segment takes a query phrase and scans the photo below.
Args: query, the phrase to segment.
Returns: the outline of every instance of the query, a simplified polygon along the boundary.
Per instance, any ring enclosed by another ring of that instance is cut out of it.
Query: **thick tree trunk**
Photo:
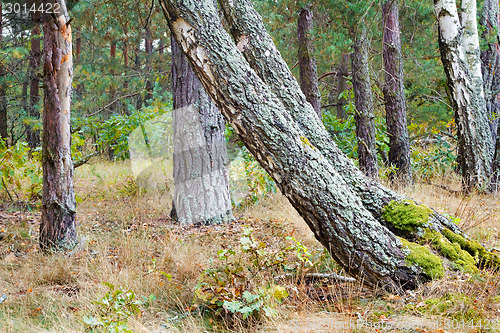
[[[451,221],[428,209],[421,207],[415,210],[425,210],[429,216],[422,227],[410,224],[403,229],[397,220],[392,222],[394,206],[410,210],[410,216],[415,206],[412,202],[386,204],[392,200],[402,199],[391,191],[365,177],[339,149],[333,144],[310,104],[305,102],[305,98],[300,89],[263,26],[262,21],[248,0],[219,0],[236,42],[231,41],[218,19],[217,7],[213,0],[198,2],[178,0],[161,0],[161,4],[172,32],[186,54],[206,90],[216,102],[224,115],[259,162],[275,180],[282,191],[306,221],[317,238],[329,251],[333,258],[349,272],[369,285],[382,285],[388,289],[413,288],[420,279],[435,276],[429,266],[443,269],[441,259],[431,260],[424,259],[421,264],[411,262],[414,257],[430,258],[430,252],[421,246],[422,256],[406,248],[382,223],[386,223],[395,233],[416,241],[429,230],[459,237],[460,231]],[[241,51],[247,60],[243,60]]]
[[[225,135],[225,122],[222,115],[213,102],[192,70],[191,66],[176,42],[172,39],[173,116],[174,168],[174,176],[175,190],[173,202],[172,216],[182,225],[207,225],[224,223],[232,220],[231,198],[229,189],[228,164]]]
[[[368,57],[369,43],[366,32],[366,27],[363,26],[356,36],[354,42],[354,50],[351,55],[352,67],[352,81],[355,98],[356,111],[355,115],[356,127],[356,134],[358,142],[358,146],[357,150],[360,169],[368,176],[376,180],[378,179],[378,167],[377,163],[375,131],[373,108],[373,100],[370,79],[370,75]]]
[[[476,18],[476,2],[472,0],[462,0],[462,26],[460,22],[455,0],[434,0],[435,10],[438,22],[439,44],[442,61],[447,78],[458,131],[459,163],[463,178],[464,189],[468,191],[475,189],[482,192],[488,192],[490,188],[491,171],[494,149],[490,129],[488,123],[479,58],[479,48]]]
[[[45,251],[73,249],[77,242],[77,237],[75,223],[75,200],[73,186],[73,165],[71,157],[70,108],[72,84],[72,63],[71,26],[67,24],[68,19],[65,2],[58,0],[64,14],[54,19],[46,17],[43,26],[44,36],[43,61],[45,90],[44,95],[42,155],[43,178],[42,211],[39,240],[41,249]]]
[[[300,75],[300,86],[306,98],[321,119],[321,98],[318,81],[317,67],[314,55],[314,46],[312,34],[313,32],[313,17],[311,12],[306,8],[302,8],[299,15],[298,22],[298,56]]]
[[[412,179],[410,156],[410,151],[409,136],[406,117],[406,100],[404,94],[403,71],[399,22],[399,11],[397,1],[391,0],[387,0],[383,6],[384,33],[383,44],[383,55],[385,74],[385,83],[383,89],[385,103],[387,130],[389,137],[389,165],[396,167],[396,172],[392,174],[392,180],[398,180],[405,184],[411,183]]]
[[[5,72],[3,66],[0,66],[0,138],[7,142],[8,137],[7,118],[7,103],[5,85]],[[3,27],[2,4],[0,2],[0,47],[3,47],[2,37]]]
[[[40,98],[39,93],[40,80],[37,74],[39,69],[42,55],[40,45],[40,29],[39,25],[35,25],[32,29],[31,45],[28,74],[30,83],[29,84],[30,88],[29,101],[29,117],[39,119],[40,114],[36,108],[36,106]],[[32,127],[28,125],[27,132],[27,139],[30,149],[34,149],[40,145],[40,132],[36,129],[32,129]]]
[[[500,126],[500,77],[498,74],[500,70],[500,46],[499,42],[500,38],[499,5],[498,1],[492,0],[485,0],[483,6],[483,10],[480,22],[484,30],[482,37],[488,43],[488,47],[481,53],[482,69],[483,82],[487,111],[493,142],[496,142],[495,156],[493,164],[493,173],[492,186],[495,191],[500,191],[500,142],[498,129]]]

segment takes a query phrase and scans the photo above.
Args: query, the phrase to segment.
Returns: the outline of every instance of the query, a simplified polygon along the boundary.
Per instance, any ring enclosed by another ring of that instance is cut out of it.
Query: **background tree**
[[[5,76],[4,66],[3,63],[0,67],[0,138],[7,140],[8,136],[7,127],[7,104],[5,88],[6,81]],[[3,48],[3,18],[2,3],[0,3],[0,48],[4,49]]]
[[[44,13],[44,22],[43,26],[44,36],[43,52],[44,70],[43,74],[45,87],[44,94],[42,156],[43,178],[42,211],[39,240],[40,246],[44,251],[57,250],[68,250],[74,248],[77,243],[77,238],[75,222],[76,207],[73,185],[73,164],[71,156],[70,114],[73,71],[72,50],[72,39],[71,28],[65,2],[60,0],[61,15],[54,17]]]
[[[182,225],[207,225],[224,223],[232,220],[231,195],[229,189],[228,166],[228,160],[225,137],[225,123],[224,118],[202,86],[175,40],[172,40],[173,125],[174,156],[173,161],[174,165],[173,170],[175,189],[171,216]]]
[[[411,172],[410,149],[409,136],[406,117],[406,102],[404,90],[403,75],[403,69],[401,47],[399,20],[399,11],[398,2],[393,0],[388,0],[383,5],[383,11],[382,13],[384,25],[383,46],[383,56],[385,76],[385,83],[383,89],[385,103],[387,130],[389,138],[389,156],[388,158],[390,165],[396,168],[395,172],[390,174],[405,184],[411,182],[412,176]]]

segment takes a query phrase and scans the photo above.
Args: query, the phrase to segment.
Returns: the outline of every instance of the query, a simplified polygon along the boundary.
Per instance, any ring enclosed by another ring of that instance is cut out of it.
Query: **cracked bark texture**
[[[310,104],[305,102],[305,97],[293,75],[273,43],[272,39],[265,29],[260,16],[249,2],[244,0],[218,0],[221,6],[235,42],[247,61],[259,76],[273,91],[287,109],[293,119],[309,140],[330,162],[335,169],[344,179],[349,186],[361,199],[364,206],[380,223],[384,223],[382,217],[382,211],[386,204],[394,200],[399,201],[406,198],[365,176],[354,164],[352,160],[345,156],[333,142],[322,124],[316,116]],[[441,231],[445,228],[450,229],[457,233],[462,234],[453,222],[434,211],[431,223],[433,229]]]
[[[391,179],[407,184],[412,183],[412,177],[410,155],[409,133],[407,128],[406,107],[406,101],[404,93],[403,70],[399,21],[399,10],[397,1],[391,0],[387,0],[383,6],[384,33],[383,38],[383,58],[385,74],[385,81],[383,89],[385,103],[387,130],[389,137],[389,164],[395,167],[396,171],[391,174]]]
[[[204,89],[176,41],[172,38],[173,117],[174,167],[173,171],[175,187],[173,199],[173,206],[171,215],[180,225],[208,225],[229,222],[233,219],[229,187],[228,166],[229,162],[226,147],[224,118]]]
[[[476,2],[472,0],[462,0],[462,23],[460,22],[455,0],[434,0],[436,17],[438,22],[439,46],[443,65],[448,81],[448,85],[457,127],[459,155],[459,163],[463,179],[463,186],[466,191],[477,190],[481,192],[487,192],[491,191],[490,182],[494,149],[487,117],[487,112],[483,89],[483,84],[479,59],[479,46],[476,17]]]
[[[376,181],[378,178],[377,150],[376,146],[374,116],[373,111],[373,99],[370,80],[370,72],[368,58],[369,42],[367,36],[366,28],[363,23],[360,31],[358,31],[354,40],[353,51],[351,55],[352,69],[352,81],[355,98],[355,104],[356,108],[355,113],[356,131],[356,135],[358,143],[357,151],[360,169],[368,176]]]
[[[481,53],[481,58],[483,82],[487,111],[493,142],[496,142],[495,155],[493,166],[493,171],[492,186],[495,191],[500,191],[500,137],[498,136],[500,125],[500,77],[498,74],[500,70],[500,35],[499,30],[500,26],[499,17],[499,5],[498,1],[492,0],[485,0],[484,3],[480,23],[484,30],[482,35],[482,39],[487,41],[488,45]]]
[[[46,17],[43,26],[44,35],[43,60],[43,74],[45,87],[44,98],[42,149],[43,185],[42,200],[42,215],[40,228],[39,243],[42,250],[46,252],[73,249],[77,243],[77,237],[75,223],[75,199],[73,187],[73,163],[71,157],[70,109],[73,71],[72,65],[71,26],[67,25],[68,19],[65,2],[59,0],[63,14],[56,18]]]
[[[297,34],[298,38],[298,57],[300,77],[300,84],[302,91],[306,97],[306,99],[311,105],[321,119],[322,112],[321,109],[321,104],[316,61],[314,56],[313,29],[313,16],[308,8],[302,8],[299,14]]]
[[[249,150],[273,178],[291,203],[303,217],[317,238],[329,251],[333,258],[349,272],[368,285],[381,285],[387,289],[414,288],[419,281],[418,271],[406,264],[401,242],[386,228],[379,223],[364,207],[360,199],[317,148],[313,146],[304,133],[285,110],[283,103],[252,69],[222,26],[217,14],[217,5],[211,0],[201,2],[161,0],[161,4],[174,37],[187,55],[197,76]]]

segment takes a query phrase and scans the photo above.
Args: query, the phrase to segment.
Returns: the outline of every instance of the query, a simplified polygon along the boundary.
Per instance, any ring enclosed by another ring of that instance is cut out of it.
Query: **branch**
[[[96,152],[94,152],[74,162],[74,169],[75,169],[87,163],[92,157],[97,155],[98,153]]]
[[[318,81],[320,81],[324,78],[332,75],[337,75],[338,72],[336,71],[332,71],[334,72],[328,72],[321,75],[318,79]]]
[[[121,96],[117,98],[102,108],[95,112],[88,115],[86,116],[89,117],[90,117],[95,115],[101,112],[113,104],[122,99],[125,98],[132,97],[140,94],[143,92],[137,92],[135,93],[130,94],[122,96]]]

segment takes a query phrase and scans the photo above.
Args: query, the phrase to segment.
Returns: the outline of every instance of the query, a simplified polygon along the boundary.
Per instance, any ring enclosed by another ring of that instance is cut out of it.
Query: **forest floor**
[[[103,324],[123,324],[122,331],[143,332],[478,332],[500,332],[500,273],[485,271],[475,274],[452,274],[403,295],[391,295],[378,290],[368,290],[359,283],[324,279],[309,281],[295,277],[280,279],[276,276],[284,273],[270,263],[270,271],[264,271],[262,263],[254,263],[252,255],[282,253],[283,263],[302,276],[307,272],[336,273],[343,274],[315,239],[305,223],[282,195],[276,194],[269,195],[258,203],[235,211],[236,221],[228,225],[183,228],[173,224],[168,216],[171,199],[168,195],[141,191],[134,182],[127,162],[112,163],[99,161],[78,168],[75,173],[75,191],[78,203],[77,221],[79,235],[85,238],[85,244],[71,256],[43,255],[37,246],[40,213],[36,207],[4,205],[0,210],[0,332],[64,332],[101,331]],[[461,219],[460,225],[473,237],[485,244],[488,249],[500,247],[500,196],[475,196],[464,198],[438,186],[417,184],[405,193],[417,201]],[[243,289],[259,294],[263,301],[250,318],[244,319],[242,315],[232,315],[217,305],[222,300],[241,301]],[[216,267],[231,273],[233,281],[212,281],[209,274]],[[241,249],[246,241],[254,243],[261,253]],[[440,180],[448,188],[459,188],[456,179]],[[234,258],[243,266],[242,271],[236,271]],[[238,285],[235,280],[248,279]],[[268,310],[276,315],[263,315]]]

